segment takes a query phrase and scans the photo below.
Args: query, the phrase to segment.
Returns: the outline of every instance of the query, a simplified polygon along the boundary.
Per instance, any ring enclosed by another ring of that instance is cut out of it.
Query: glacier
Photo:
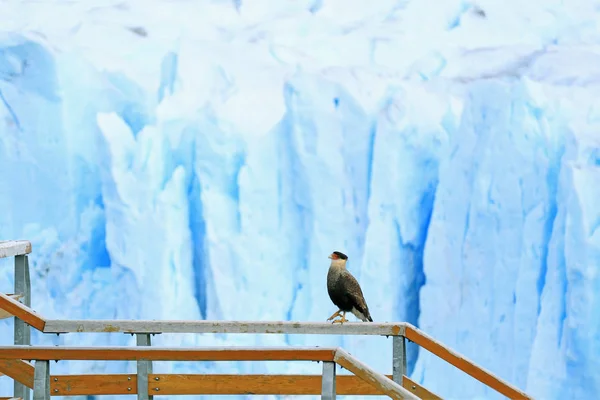
[[[169,1],[147,0],[76,2],[14,0],[0,5],[0,239],[31,239],[32,308],[51,318],[261,320],[322,321],[335,311],[325,290],[328,255],[335,249],[349,254],[349,269],[359,279],[375,321],[407,321],[539,399],[588,399],[600,392],[600,202],[600,36],[600,5],[597,1],[547,2],[394,0],[372,2],[329,0],[291,1]],[[163,335],[152,337],[157,345],[340,345],[383,373],[391,372],[391,340],[384,338],[276,335]],[[410,377],[446,399],[503,398],[425,351],[409,346]],[[319,372],[319,365],[295,363],[157,363],[154,371],[269,372]],[[32,343],[71,345],[134,345],[129,335],[89,334],[46,336],[33,332]],[[132,363],[60,362],[51,366],[53,373],[133,372]],[[0,291],[12,292],[12,260],[0,260]],[[0,344],[12,344],[12,321],[0,321]],[[0,376],[0,393],[12,393],[12,382]]]

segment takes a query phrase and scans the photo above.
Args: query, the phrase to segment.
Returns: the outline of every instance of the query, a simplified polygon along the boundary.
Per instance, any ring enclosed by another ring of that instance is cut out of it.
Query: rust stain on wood
[[[109,324],[107,326],[106,324],[103,330],[105,332],[119,332],[120,330],[119,328]]]

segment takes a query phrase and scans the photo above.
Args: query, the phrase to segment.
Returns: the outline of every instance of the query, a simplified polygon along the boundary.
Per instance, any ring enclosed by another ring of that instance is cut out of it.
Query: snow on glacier
[[[598,269],[600,241],[599,173],[600,169],[600,22],[598,5],[588,1],[531,3],[509,2],[358,1],[202,2],[137,1],[105,2],[3,2],[0,9],[0,173],[0,238],[27,238],[34,244],[31,259],[34,309],[53,318],[284,320],[322,321],[334,311],[324,288],[328,254],[335,249],[349,253],[349,268],[360,280],[375,321],[408,321],[539,399],[588,398],[600,391],[599,364]],[[274,335],[164,335],[152,337],[158,345],[341,345],[378,370],[389,374],[391,342],[386,338]],[[446,398],[501,398],[492,391],[427,353],[409,345],[409,369],[414,379]],[[156,363],[156,371],[319,372],[319,365],[295,363]],[[134,345],[130,335],[90,334],[46,336],[33,333],[33,343],[84,345]],[[133,372],[133,364],[61,362],[52,366],[54,373]],[[10,293],[13,281],[11,260],[0,260],[0,289]],[[12,322],[0,320],[0,343],[11,343]],[[0,377],[0,393],[11,393],[12,383]]]

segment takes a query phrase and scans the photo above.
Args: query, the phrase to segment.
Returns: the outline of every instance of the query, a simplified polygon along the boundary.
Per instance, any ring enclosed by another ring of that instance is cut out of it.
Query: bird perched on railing
[[[333,320],[332,323],[342,323],[349,321],[345,318],[346,312],[350,312],[364,322],[368,321],[373,322],[366,302],[359,284],[355,278],[346,268],[347,256],[341,252],[335,251],[328,257],[332,260],[327,276],[327,288],[330,300],[340,309],[326,320]],[[339,316],[343,313],[340,319],[334,320],[335,317]]]

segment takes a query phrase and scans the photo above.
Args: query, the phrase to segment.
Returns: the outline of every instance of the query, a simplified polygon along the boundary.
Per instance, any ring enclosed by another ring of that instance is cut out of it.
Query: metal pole
[[[392,340],[393,342],[393,381],[402,386],[403,375],[407,374],[406,346],[406,341],[405,337],[401,336],[393,336]]]
[[[322,387],[322,391],[321,400],[336,400],[336,363],[327,361],[323,363]]]
[[[138,396],[137,394],[139,400],[148,400],[153,399],[153,396],[149,394],[148,390],[149,386],[148,381],[148,377],[152,372],[152,362],[148,360],[137,360],[137,388]],[[151,334],[136,334],[137,346],[151,346]]]
[[[49,360],[36,360],[35,363],[34,381],[33,400],[50,400],[50,383],[49,364]]]
[[[15,256],[14,275],[14,294],[23,294],[22,303],[30,308],[31,304],[30,279],[28,257],[27,255]],[[31,345],[31,335],[30,326],[19,319],[15,317],[14,320],[14,345]],[[28,400],[32,397],[30,391],[26,386],[14,381],[14,397],[21,398],[24,400]]]

